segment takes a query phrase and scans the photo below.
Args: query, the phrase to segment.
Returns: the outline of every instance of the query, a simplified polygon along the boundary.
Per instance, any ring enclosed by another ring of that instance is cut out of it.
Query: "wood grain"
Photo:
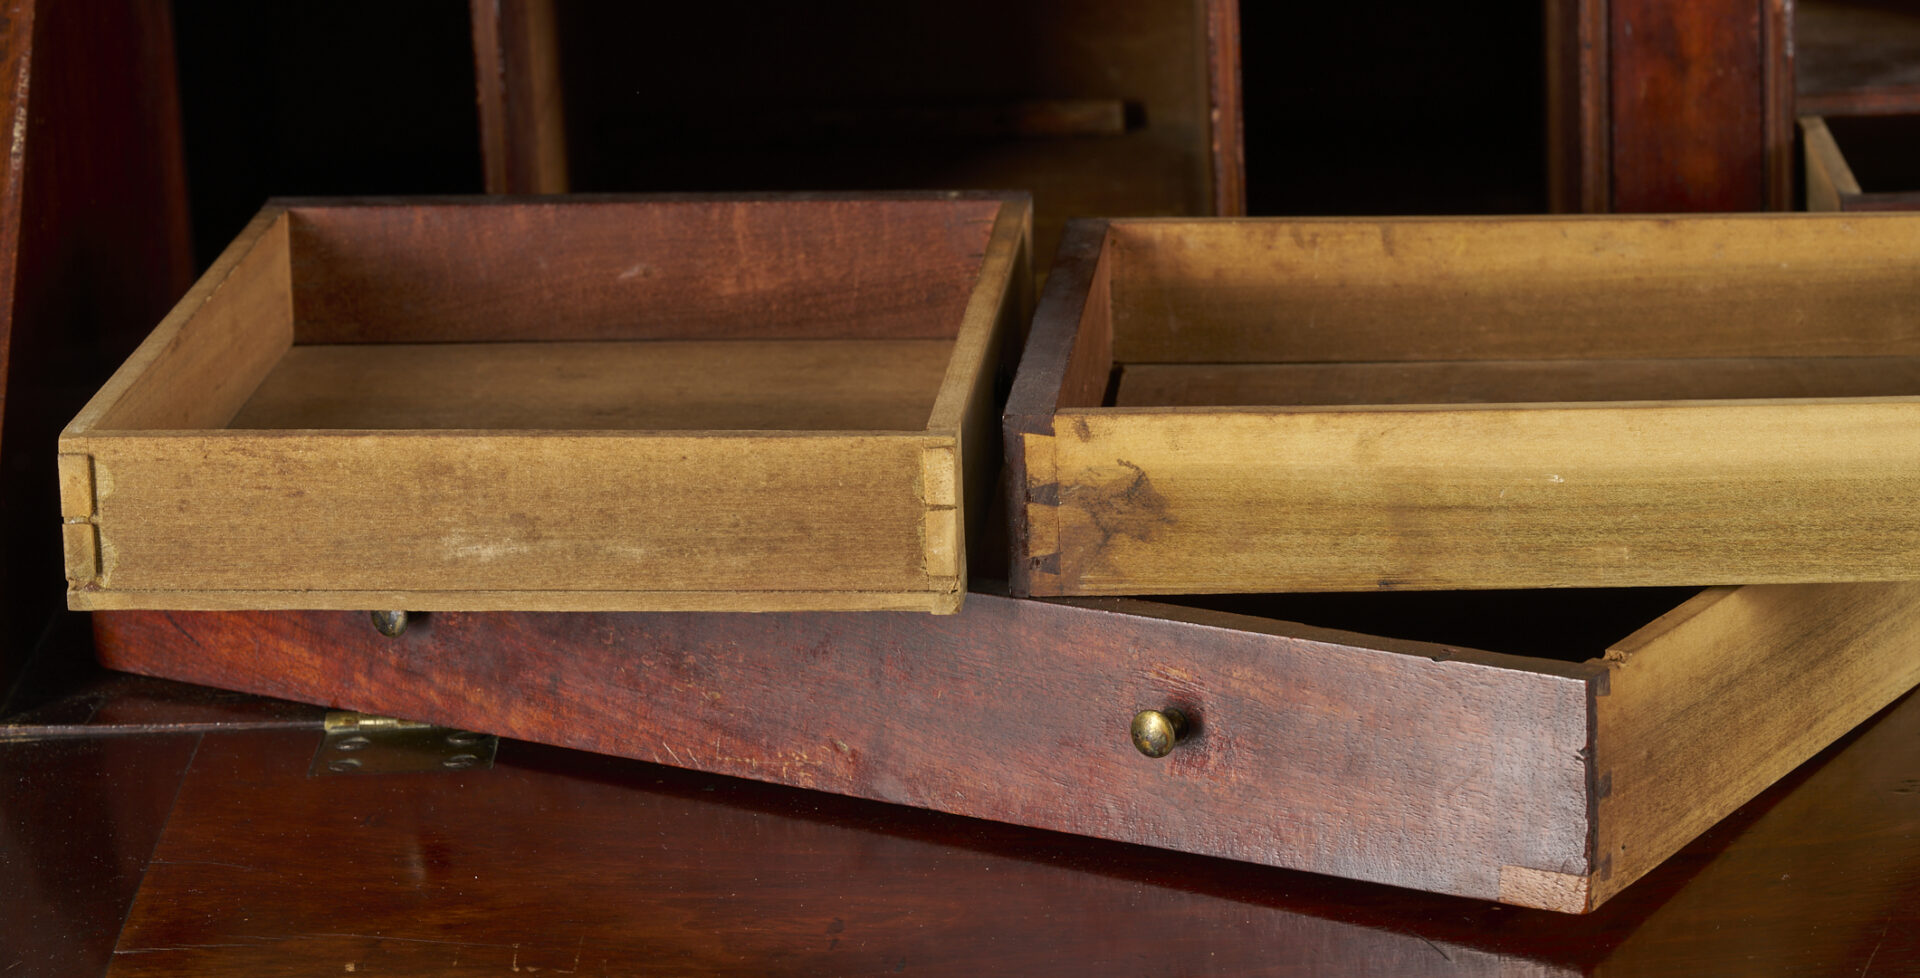
[[[1798,76],[1798,111],[1804,114],[1835,115],[1905,114],[1920,110],[1920,15],[1910,5],[1894,2],[1836,2],[1832,0],[1795,0],[1794,21]]]
[[[963,599],[968,528],[982,525],[998,456],[993,400],[1004,336],[1026,317],[1031,210],[1021,195],[919,195],[859,199],[701,199],[552,203],[345,203],[340,212],[382,215],[369,232],[379,243],[392,228],[509,227],[524,216],[556,234],[572,218],[646,248],[645,230],[701,228],[718,213],[739,225],[665,284],[640,333],[676,331],[675,303],[718,338],[607,341],[604,320],[579,320],[577,305],[630,322],[634,312],[595,308],[595,297],[560,302],[541,324],[546,343],[361,344],[288,347],[303,331],[300,296],[323,271],[301,257],[301,220],[331,227],[332,206],[270,207],[63,435],[70,606],[89,609],[116,607],[634,610],[915,608],[950,613]],[[820,280],[891,280],[884,268],[766,267],[763,249],[805,238],[829,243],[843,232],[879,244],[898,237],[984,236],[978,253],[946,255],[969,275],[957,308],[921,307],[920,338],[865,334],[856,323],[832,339],[793,337],[787,321],[736,321],[753,309],[810,308]],[[442,281],[438,301],[474,302]]]
[[[570,199],[532,202],[474,199],[304,206],[290,201],[296,333],[298,343],[541,341],[558,337],[588,340],[767,338],[951,338],[976,283],[982,254],[1005,195],[900,194],[893,197]]]
[[[1595,767],[1608,790],[1599,798],[1594,903],[1598,903],[1651,869],[1709,826],[1920,682],[1920,663],[1911,652],[1920,640],[1920,585],[1902,584],[1739,588],[1710,591],[1608,651],[1609,693],[1596,699]]]
[[[1020,353],[1033,304],[1032,253],[1033,216],[1026,199],[1001,209],[982,261],[981,280],[964,313],[945,376],[941,380],[925,430],[952,438],[959,450],[944,445],[924,451],[920,492],[927,509],[925,538],[929,556],[927,572],[930,578],[949,578],[955,604],[965,596],[969,553],[992,539],[1004,539],[992,519],[1003,454],[999,408]]]
[[[1242,106],[1241,48],[1238,0],[1206,0],[1206,58],[1209,82],[1208,121],[1212,166],[1213,216],[1242,216],[1248,211],[1244,151],[1244,114]]]
[[[1034,512],[1033,507],[1046,501],[1030,498],[1029,486],[1055,483],[1049,446],[1055,411],[1063,406],[1100,405],[1112,370],[1110,307],[1111,262],[1105,259],[1107,232],[1105,221],[1077,220],[1069,223],[1042,297],[1003,412],[1011,558],[1009,576],[1016,593],[1028,593],[1032,556],[1059,552],[1050,514]]]
[[[565,102],[561,86],[554,0],[469,0],[485,185],[490,194],[562,194],[568,190]]]
[[[1528,957],[1565,958],[1555,922],[1507,909],[1543,936],[1532,939],[1472,903],[1185,857],[512,743],[491,771],[469,775],[306,779],[290,761],[312,753],[313,735],[259,734],[207,738],[111,963],[110,975],[282,976],[316,972],[422,976],[464,971],[627,975],[662,968],[684,975],[863,974],[965,975],[989,965],[1024,975],[1079,975],[1093,968],[1175,970],[1194,959],[1235,974],[1308,975],[1370,967],[1413,976],[1471,973],[1569,974]],[[1510,933],[1484,951],[1417,925],[1422,910],[1439,920],[1472,919]],[[1398,912],[1413,930],[1375,921]]]
[[[113,945],[167,821],[183,775],[199,743],[197,734],[0,742],[0,822],[0,868],[9,884],[0,890],[0,929],[6,933],[5,966],[21,974],[100,975],[109,967]]]
[[[1698,359],[1412,361],[1377,363],[1224,364],[1127,364],[1119,368],[1113,406],[1392,405],[1706,400],[1719,399],[1880,397],[1920,395],[1920,357],[1763,357]]]
[[[1803,142],[1806,204],[1808,211],[1827,212],[1844,210],[1850,199],[1860,196],[1863,190],[1835,141],[1824,119],[1818,116],[1802,116],[1799,121]]]
[[[499,731],[513,736],[992,819],[1494,899],[1503,865],[1582,873],[1588,844],[1586,685],[1599,667],[1338,632],[1244,616],[1132,602],[1052,604],[973,593],[958,616],[673,614],[667,615],[433,614],[397,641],[379,637],[361,614],[132,612],[96,615],[102,660],[116,668]],[[1187,710],[1199,731],[1164,761],[1141,757],[1126,736],[1134,712],[1169,705]]]
[[[69,436],[66,450],[93,456],[99,496],[101,577],[75,583],[69,600],[77,609],[102,606],[116,592],[231,592],[224,601],[246,602],[248,592],[303,591],[308,607],[370,607],[354,592],[475,592],[475,601],[566,602],[565,592],[703,591],[796,592],[787,599],[804,605],[807,592],[928,590],[922,535],[925,508],[916,491],[927,436],[814,433],[737,435],[343,432],[226,432]]]
[[[1421,595],[1374,595],[1348,608],[1291,601],[1273,607],[1311,622],[1369,621],[1393,639],[1250,615],[1127,600],[1039,602],[976,593],[957,617],[809,614],[433,614],[396,640],[377,636],[362,614],[119,612],[94,617],[101,658],[112,667],[462,726],[708,771],[1052,829],[1578,913],[1592,910],[1644,875],[1667,880],[1626,905],[1658,908],[1677,877],[1658,863],[1920,678],[1910,659],[1920,585],[1713,588],[1635,630],[1656,603],[1645,595],[1511,594],[1508,628]],[[1134,754],[1124,729],[1134,710],[1171,705],[1195,718],[1195,733],[1160,762]],[[1430,640],[1477,633],[1501,648],[1539,648],[1544,655],[1519,657]]]
[[[1611,209],[1611,139],[1609,26],[1607,4],[1593,0],[1548,0],[1544,10],[1549,200],[1554,213],[1602,213]]]
[[[313,734],[209,737],[188,779],[127,935],[88,934],[97,962],[118,946],[113,965],[130,973],[307,974],[320,962],[377,974],[436,975],[458,968],[527,966],[619,974],[668,959],[684,974],[805,973],[976,974],[982,963],[1023,975],[1082,975],[1092,968],[1176,973],[1201,958],[1224,973],[1311,976],[1331,973],[1694,976],[1763,955],[1765,968],[1807,973],[1902,973],[1920,959],[1920,838],[1913,833],[1914,737],[1920,733],[1920,700],[1909,697],[1709,831],[1650,876],[1586,917],[1572,917],[1050,833],[517,743],[503,744],[500,764],[485,776],[306,779]],[[61,829],[86,835],[105,813],[81,807]]]
[[[923,430],[954,351],[952,340],[657,340],[538,343],[341,344],[291,347],[225,427],[236,429],[364,429]]]
[[[1617,219],[1117,221],[1076,250],[1077,270],[1044,303],[1005,417],[1010,449],[1017,449],[1015,593],[1064,595],[1430,588],[1626,586],[1908,579],[1920,548],[1920,528],[1884,502],[1907,494],[1918,475],[1907,432],[1917,405],[1902,362],[1911,355],[1912,282],[1898,270],[1920,250],[1920,222],[1895,216]],[[1115,407],[1084,406],[1109,364],[1168,381]],[[1098,371],[1071,372],[1077,350],[1100,351]],[[1306,391],[1275,389],[1280,378],[1310,378]],[[1778,284],[1780,264],[1804,272],[1791,287]]]
[[[1763,209],[1769,203],[1767,93],[1768,65],[1764,21],[1765,0],[1704,0],[1678,5],[1655,0],[1607,0],[1610,21],[1611,209],[1622,212],[1740,211]],[[1790,122],[1780,135],[1791,141]]]
[[[1920,420],[1920,400],[1870,399],[1625,404],[1314,409],[1109,408],[1061,411],[1051,443],[1054,484],[1038,489],[1029,470],[1030,518],[1055,520],[1059,554],[1028,553],[1040,562],[1029,583],[1036,595],[1481,587],[1566,587],[1907,579],[1920,564],[1920,525],[1887,501],[1913,493],[1920,470],[1911,435]]]
[[[50,572],[61,560],[61,537],[45,520],[58,504],[54,444],[61,426],[193,281],[171,11],[163,0],[10,0],[0,6],[0,120],[4,120],[6,158],[0,162],[0,623],[0,688],[9,687],[62,602],[60,585]]]
[[[288,349],[293,338],[286,220],[280,211],[270,208],[259,214],[77,416],[69,428],[183,429],[223,427]]]
[[[1126,362],[1287,362],[1476,359],[1915,355],[1920,349],[1908,324],[1920,290],[1904,267],[1920,249],[1920,222],[1894,215],[1752,215],[1721,218],[1562,218],[1180,221],[1128,221],[1113,226],[1114,359]],[[1797,274],[1782,278],[1782,263]]]

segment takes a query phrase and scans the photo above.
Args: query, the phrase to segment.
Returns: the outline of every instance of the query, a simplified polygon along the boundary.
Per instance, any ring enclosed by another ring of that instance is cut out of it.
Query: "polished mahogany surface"
[[[459,969],[590,974],[1094,973],[1251,974],[1920,974],[1920,697],[1907,697],[1745,807],[1595,914],[1576,918],[1091,840],[518,743],[504,743],[493,771],[309,778],[320,731],[309,721],[203,733],[109,735],[0,743],[0,863],[32,887],[0,898],[6,953],[28,973],[131,975],[440,974]]]

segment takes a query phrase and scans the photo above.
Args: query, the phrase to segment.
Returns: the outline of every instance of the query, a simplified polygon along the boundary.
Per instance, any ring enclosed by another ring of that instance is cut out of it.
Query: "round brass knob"
[[[404,633],[408,626],[408,613],[404,611],[371,611],[370,616],[374,627],[381,634],[388,637],[397,637]]]
[[[1188,724],[1186,717],[1180,710],[1170,708],[1165,710],[1143,710],[1136,714],[1131,724],[1130,733],[1133,744],[1144,755],[1155,758],[1163,757],[1170,753],[1187,732]]]

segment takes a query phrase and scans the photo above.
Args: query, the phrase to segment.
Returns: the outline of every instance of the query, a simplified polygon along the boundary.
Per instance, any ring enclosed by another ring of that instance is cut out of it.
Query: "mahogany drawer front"
[[[1904,115],[1847,117],[1830,120],[1816,115],[1799,118],[1802,137],[1806,206],[1809,211],[1920,210],[1920,115]]]
[[[1768,586],[1606,596],[1598,619],[1565,610],[1588,592],[1488,597],[1533,611],[1536,655],[1504,654],[1154,602],[1108,599],[1050,603],[976,592],[959,615],[446,613],[426,615],[396,639],[380,636],[363,614],[127,611],[95,615],[100,659],[113,668],[423,720],[691,768],[1057,830],[1573,913],[1596,906],[1920,679],[1920,584]],[[1191,729],[1165,758],[1143,757],[1128,736],[1136,712],[1182,710]],[[1458,595],[1334,595],[1359,601],[1344,612],[1293,608],[1302,617],[1384,621],[1410,600]],[[1628,619],[1645,625],[1601,651],[1599,634]],[[1499,619],[1469,605],[1454,620]],[[1439,628],[1411,614],[1396,628]]]
[[[965,595],[965,537],[980,524],[998,453],[993,394],[1002,345],[1029,307],[1029,206],[1019,194],[895,195],[277,202],[268,207],[61,436],[62,499],[71,607],[478,610],[955,609]]]
[[[1075,223],[1044,294],[1005,416],[1015,538],[1011,583],[1018,594],[1061,595],[1687,585],[1908,580],[1920,571],[1920,426],[1920,344],[1910,327],[1920,300],[1920,216],[1753,215],[1733,217],[1305,220],[1118,220]]]

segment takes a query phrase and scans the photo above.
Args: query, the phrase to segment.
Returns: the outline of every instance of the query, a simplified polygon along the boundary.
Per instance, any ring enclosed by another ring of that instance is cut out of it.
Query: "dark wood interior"
[[[1920,195],[1920,102],[1914,114],[1826,118],[1826,123],[1864,194],[1899,194]]]
[[[1798,114],[1827,116],[1896,114],[1920,112],[1920,7],[1909,0],[1799,0],[1793,4]]]
[[[570,188],[576,191],[885,189],[935,187],[1031,190],[1036,200],[1036,256],[1050,257],[1063,219],[1080,214],[1201,214],[1215,212],[1207,50],[1207,3],[1202,0],[1079,0],[1042,4],[1005,0],[949,6],[858,0],[788,6],[725,0],[663,7],[563,2],[556,5],[556,47],[561,69]]]
[[[1701,591],[1696,588],[1611,588],[1601,589],[1446,591],[1375,593],[1324,593],[1160,596],[1151,601],[1301,623],[1335,630],[1564,662],[1579,662],[1603,657],[1608,647],[1645,626]]]

